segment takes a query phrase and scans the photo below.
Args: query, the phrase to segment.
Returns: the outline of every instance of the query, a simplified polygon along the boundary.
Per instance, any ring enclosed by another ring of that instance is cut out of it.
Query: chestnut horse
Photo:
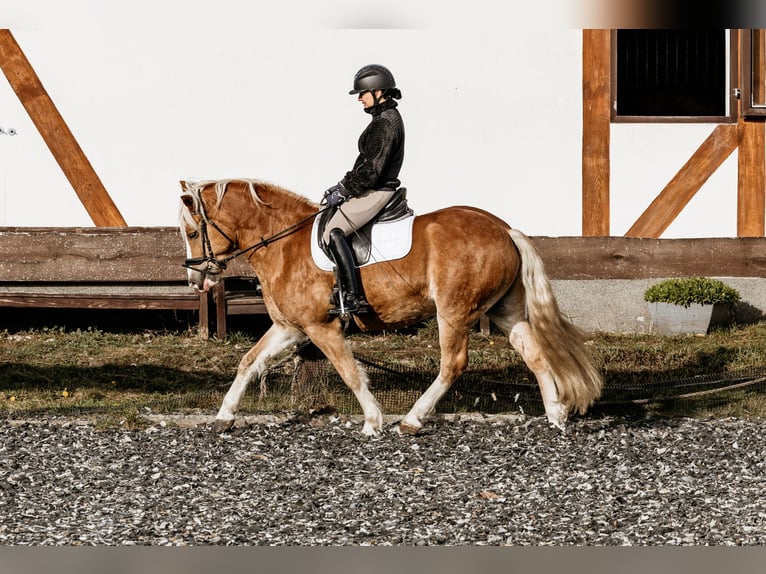
[[[376,263],[361,268],[362,285],[373,312],[353,317],[363,331],[393,330],[436,316],[441,354],[439,375],[398,424],[399,433],[417,433],[442,396],[467,367],[469,332],[484,313],[503,331],[537,379],[549,422],[562,430],[570,412],[584,413],[601,394],[602,380],[585,347],[583,333],[561,314],[539,255],[527,237],[492,214],[477,208],[460,206],[417,216],[413,224],[413,247],[407,256],[397,260]],[[327,314],[334,275],[317,267],[311,256],[311,224],[320,206],[288,190],[256,180],[181,182],[180,226],[187,247],[189,284],[205,291],[218,280],[227,260],[246,255],[262,285],[262,295],[273,325],[241,360],[235,378],[217,413],[215,427],[218,431],[228,430],[234,423],[238,405],[250,381],[258,378],[276,356],[310,340],[322,351],[357,398],[364,414],[363,435],[379,433],[384,425],[381,409],[368,387],[368,377],[363,367],[355,360],[345,338],[342,320]]]

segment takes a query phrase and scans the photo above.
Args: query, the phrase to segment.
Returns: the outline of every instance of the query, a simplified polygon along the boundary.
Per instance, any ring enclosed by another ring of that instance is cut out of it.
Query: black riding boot
[[[347,242],[344,234],[338,227],[330,232],[329,248],[336,266],[336,278],[339,290],[337,299],[334,303],[335,307],[328,310],[328,314],[337,315],[369,312],[370,308],[361,291],[361,281],[351,249]]]

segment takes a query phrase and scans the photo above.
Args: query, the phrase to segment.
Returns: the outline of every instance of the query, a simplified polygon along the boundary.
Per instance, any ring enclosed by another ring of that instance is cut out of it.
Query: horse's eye
[[[195,239],[199,236],[199,232],[195,231],[192,231],[188,233],[188,238],[191,239]]]

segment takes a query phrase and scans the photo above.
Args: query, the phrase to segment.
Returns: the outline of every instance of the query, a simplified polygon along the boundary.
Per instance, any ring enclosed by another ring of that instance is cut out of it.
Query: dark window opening
[[[612,92],[616,100],[612,110],[616,117],[653,119],[672,118],[698,118],[702,121],[712,118],[724,118],[730,115],[730,51],[725,30],[658,30],[632,29],[616,31],[615,68],[616,90]]]

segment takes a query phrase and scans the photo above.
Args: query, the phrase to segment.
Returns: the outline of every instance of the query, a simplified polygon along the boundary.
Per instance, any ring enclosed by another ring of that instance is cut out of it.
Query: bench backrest
[[[20,228],[0,227],[0,282],[180,282],[187,282],[186,271],[182,266],[186,257],[184,243],[177,227],[65,228]],[[253,275],[253,271],[245,259],[231,261],[226,275]]]

